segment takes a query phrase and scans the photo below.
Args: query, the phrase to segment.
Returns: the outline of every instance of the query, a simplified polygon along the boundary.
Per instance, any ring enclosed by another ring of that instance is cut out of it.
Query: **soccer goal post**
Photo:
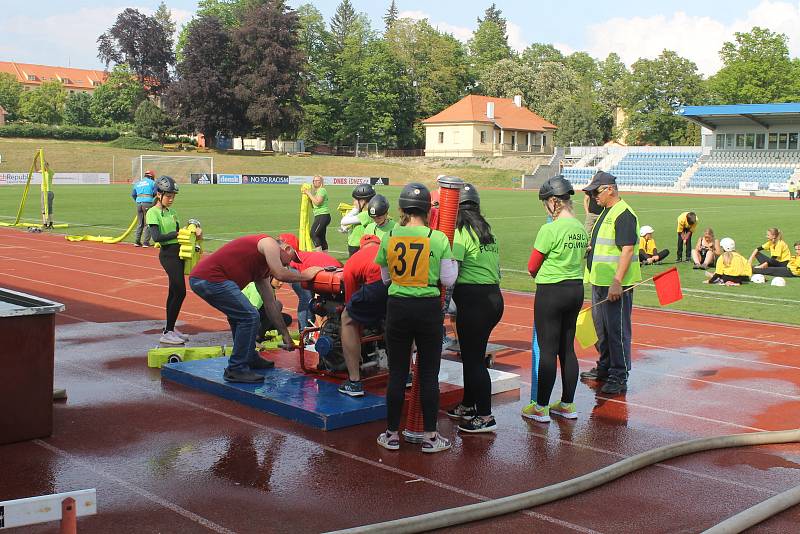
[[[378,148],[377,143],[363,142],[365,143],[357,143],[356,148],[356,157],[373,157],[378,156]]]
[[[210,179],[214,173],[214,166],[213,157],[207,156],[187,156],[147,155],[140,155],[132,160],[131,180],[141,179],[147,170],[152,170],[157,178],[163,175],[170,176],[179,183],[190,183],[192,174],[207,174]]]

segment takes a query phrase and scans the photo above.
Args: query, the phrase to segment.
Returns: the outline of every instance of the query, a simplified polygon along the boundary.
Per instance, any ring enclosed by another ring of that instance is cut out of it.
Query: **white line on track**
[[[215,532],[226,534],[235,534],[235,532],[215,523],[208,519],[186,509],[172,502],[97,467],[89,462],[83,460],[67,451],[46,442],[40,439],[35,439],[34,443],[58,455],[63,457],[73,463],[121,486],[142,497],[149,501],[168,509],[193,522]]]

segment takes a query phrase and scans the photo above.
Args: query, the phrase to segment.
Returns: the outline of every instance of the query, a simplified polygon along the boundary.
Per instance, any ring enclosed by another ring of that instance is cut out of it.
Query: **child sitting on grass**
[[[726,237],[721,240],[720,243],[723,253],[717,261],[715,271],[711,278],[705,283],[714,284],[719,284],[733,286],[737,286],[749,281],[752,274],[752,267],[746,258],[735,251],[735,243],[732,238]]]
[[[653,237],[654,229],[650,226],[645,225],[641,227],[640,231],[639,250],[639,259],[640,263],[650,265],[661,261],[668,256],[669,252],[667,249],[659,251]]]

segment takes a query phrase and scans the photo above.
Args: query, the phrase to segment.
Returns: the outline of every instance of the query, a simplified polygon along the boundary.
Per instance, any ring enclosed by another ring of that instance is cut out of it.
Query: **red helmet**
[[[155,178],[155,172],[152,170],[146,170],[144,174],[145,177]]]

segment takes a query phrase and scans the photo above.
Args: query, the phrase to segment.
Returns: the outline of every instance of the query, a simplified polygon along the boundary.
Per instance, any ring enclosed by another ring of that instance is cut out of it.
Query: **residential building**
[[[46,81],[56,80],[61,82],[68,94],[79,92],[92,92],[106,80],[108,74],[104,71],[40,65],[0,61],[0,71],[14,75],[26,90],[37,87]]]
[[[553,152],[553,135],[557,127],[523,106],[520,95],[512,99],[473,95],[469,95],[435,115],[423,121],[426,134],[426,143],[425,154],[429,157],[466,157],[541,154],[548,154]]]

